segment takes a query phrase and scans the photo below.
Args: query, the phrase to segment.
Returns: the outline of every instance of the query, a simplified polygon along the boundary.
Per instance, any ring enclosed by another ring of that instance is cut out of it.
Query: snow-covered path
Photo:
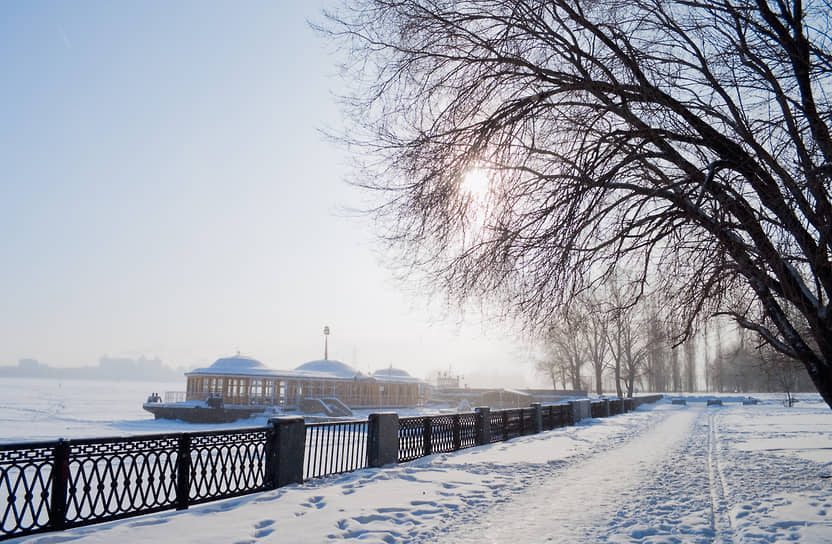
[[[710,499],[707,465],[708,434],[702,428],[703,411],[701,407],[693,410],[655,411],[649,424],[617,447],[566,466],[544,484],[528,488],[505,505],[492,511],[475,531],[466,528],[442,537],[443,542],[509,542],[521,534],[524,541],[591,542],[631,540],[671,532],[691,535],[690,542],[712,542],[714,524]]]
[[[353,540],[365,542],[512,542],[719,543],[832,542],[832,412],[820,402],[805,402],[790,410],[773,402],[756,406],[731,405],[707,408],[701,402],[676,407],[666,401],[625,415],[585,421],[578,425],[450,454],[440,454],[392,467],[359,471],[242,498],[207,504],[182,512],[170,512],[28,538],[27,542],[130,543],[168,542],[254,544]]]

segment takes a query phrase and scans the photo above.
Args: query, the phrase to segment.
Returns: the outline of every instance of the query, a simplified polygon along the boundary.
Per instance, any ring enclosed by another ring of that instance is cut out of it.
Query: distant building
[[[210,366],[187,372],[186,400],[206,400],[209,396],[222,397],[225,404],[277,406],[285,410],[303,409],[304,401],[334,399],[350,408],[385,408],[418,406],[424,402],[427,384],[402,370],[392,368],[378,371],[370,375],[362,373],[342,362],[324,359],[305,363],[292,370],[273,369],[255,359],[238,355],[219,359]]]

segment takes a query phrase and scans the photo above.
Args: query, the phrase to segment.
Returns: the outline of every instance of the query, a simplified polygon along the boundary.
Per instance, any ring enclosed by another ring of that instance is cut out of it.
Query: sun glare
[[[489,190],[490,180],[487,171],[475,167],[464,174],[461,189],[464,193],[478,200],[484,199]]]

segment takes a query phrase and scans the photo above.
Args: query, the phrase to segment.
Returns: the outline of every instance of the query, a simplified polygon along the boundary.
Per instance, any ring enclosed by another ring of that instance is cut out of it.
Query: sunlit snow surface
[[[101,543],[117,542],[258,543],[323,542],[333,540],[372,542],[512,542],[716,543],[832,542],[832,411],[815,396],[805,396],[794,408],[784,408],[778,396],[761,396],[763,404],[745,406],[727,397],[725,407],[706,407],[703,401],[675,407],[667,401],[627,414],[451,454],[441,454],[385,469],[369,469],[250,496],[198,506],[183,512],[169,512],[17,540],[44,544],[56,542]],[[0,380],[4,397],[0,405],[3,439],[18,437],[96,436],[200,429],[206,426],[149,420],[138,405],[149,392],[165,390],[161,384],[114,384],[106,382],[48,382],[36,380]],[[66,389],[94,384],[84,395]]]

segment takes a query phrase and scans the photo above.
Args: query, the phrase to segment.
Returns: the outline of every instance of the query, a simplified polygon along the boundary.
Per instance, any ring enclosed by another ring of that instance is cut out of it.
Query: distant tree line
[[[815,391],[815,387],[803,365],[755,339],[745,328],[730,328],[730,340],[718,323],[703,327],[700,335],[688,335],[684,342],[674,342],[685,323],[663,305],[659,293],[641,294],[641,302],[627,306],[621,304],[637,286],[619,274],[601,288],[583,294],[553,320],[542,336],[543,355],[536,363],[537,371],[548,377],[554,389],[564,388],[590,390],[598,394],[613,393],[620,397],[630,397],[636,392],[775,392]]]

